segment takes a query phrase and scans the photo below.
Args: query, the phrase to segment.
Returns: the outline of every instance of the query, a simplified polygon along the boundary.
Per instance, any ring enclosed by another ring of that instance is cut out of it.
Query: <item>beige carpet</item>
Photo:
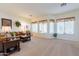
[[[20,52],[16,52],[10,55],[13,56],[79,56],[79,42],[69,41],[62,40],[54,39],[39,39],[35,38],[37,39],[33,38],[31,41],[23,43],[21,43],[21,51]]]

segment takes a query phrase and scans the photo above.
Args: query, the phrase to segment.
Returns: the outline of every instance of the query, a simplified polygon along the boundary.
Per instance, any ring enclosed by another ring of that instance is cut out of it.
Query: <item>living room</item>
[[[0,5],[0,20],[1,18],[0,23],[0,42],[1,42],[0,44],[2,48],[0,48],[1,55],[16,56],[47,56],[45,55],[50,56],[70,56],[74,55],[78,56],[79,54],[79,49],[78,45],[79,41],[79,25],[78,27],[79,23],[79,3],[38,3],[40,4],[36,3],[18,3],[20,4],[14,3],[10,3],[12,4],[7,3],[3,3],[1,4]],[[14,52],[16,50],[19,52]]]

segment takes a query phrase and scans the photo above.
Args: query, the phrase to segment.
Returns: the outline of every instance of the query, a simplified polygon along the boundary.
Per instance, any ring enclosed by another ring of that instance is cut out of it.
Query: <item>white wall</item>
[[[22,24],[22,22],[28,24],[30,24],[26,21],[24,21],[29,19],[24,19],[20,17],[14,16],[14,15],[2,12],[0,12],[0,32],[2,32],[2,26],[1,28],[2,21],[1,23],[1,18],[11,19],[12,21],[12,30],[10,31],[21,31],[21,29],[16,27],[15,25],[15,21],[17,21],[17,20],[21,22]]]

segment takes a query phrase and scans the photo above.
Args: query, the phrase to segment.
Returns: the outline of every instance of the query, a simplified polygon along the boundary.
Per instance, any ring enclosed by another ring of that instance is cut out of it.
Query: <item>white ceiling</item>
[[[16,15],[26,17],[30,15],[35,16],[41,16],[55,14],[62,13],[76,9],[78,9],[79,8],[79,4],[75,3],[69,3],[65,6],[61,7],[60,4],[61,3],[3,3],[1,4],[0,5],[0,11],[5,12]]]

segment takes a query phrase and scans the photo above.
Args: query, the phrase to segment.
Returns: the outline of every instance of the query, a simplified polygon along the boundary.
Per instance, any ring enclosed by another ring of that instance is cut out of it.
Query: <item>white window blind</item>
[[[55,22],[51,21],[49,23],[49,33],[52,34],[54,33],[54,23]]]
[[[46,20],[39,22],[39,32],[42,33],[47,33],[47,24],[48,24]]]
[[[74,34],[74,21],[73,20],[71,21],[70,19],[69,21],[65,21],[65,33],[68,34]]]
[[[43,24],[43,33],[47,33],[47,22],[46,22],[44,23]]]
[[[38,24],[37,23],[33,23],[32,26],[32,32],[38,32]]]
[[[74,34],[74,19],[76,18],[72,17],[69,17],[71,18],[65,18],[57,20],[57,33],[60,34]]]
[[[42,33],[43,33],[43,23],[40,22],[39,25],[39,32]]]
[[[64,22],[58,22],[57,25],[57,33],[60,34],[64,34]]]

